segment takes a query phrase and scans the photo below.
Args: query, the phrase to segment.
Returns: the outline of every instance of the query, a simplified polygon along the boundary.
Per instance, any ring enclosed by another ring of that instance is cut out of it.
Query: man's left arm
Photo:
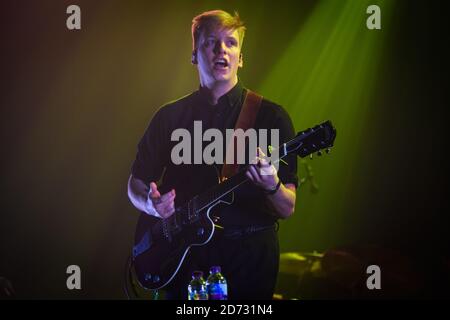
[[[279,177],[276,168],[268,162],[265,155],[262,150],[258,147],[258,154],[255,160],[255,164],[250,165],[246,173],[247,177],[256,185],[262,189],[265,193],[267,198],[274,209],[279,218],[285,219],[291,216],[294,212],[296,199],[296,188],[295,184],[289,183],[283,184]]]
[[[293,214],[295,209],[296,195],[296,188],[294,184],[287,184],[285,185],[281,183],[281,185],[278,191],[271,195],[267,195],[268,200],[270,202],[280,218],[285,219],[289,217]]]

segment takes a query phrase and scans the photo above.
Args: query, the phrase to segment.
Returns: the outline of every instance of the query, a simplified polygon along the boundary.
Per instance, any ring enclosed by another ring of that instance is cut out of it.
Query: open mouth
[[[226,69],[228,67],[228,63],[225,59],[221,58],[214,61],[214,68],[219,69]]]

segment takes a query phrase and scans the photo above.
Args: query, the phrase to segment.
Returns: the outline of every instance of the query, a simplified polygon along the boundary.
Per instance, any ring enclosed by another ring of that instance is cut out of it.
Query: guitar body
[[[196,246],[203,245],[209,242],[213,234],[214,226],[213,222],[206,216],[202,218],[197,222],[185,228],[179,233],[170,239],[150,233],[147,250],[134,258],[135,271],[141,285],[149,289],[158,289],[163,287],[172,280],[181,266],[191,246]],[[137,244],[148,234],[148,230],[152,230],[160,219],[141,213],[136,230],[135,243]]]
[[[215,202],[195,214],[199,217],[186,224],[183,217],[187,217],[194,209],[184,204],[194,195],[218,183],[219,179],[217,168],[210,166],[206,168],[197,168],[192,175],[187,176],[178,174],[178,179],[167,184],[173,187],[162,186],[158,189],[163,193],[187,183],[192,187],[188,194],[176,192],[176,214],[172,215],[182,218],[173,220],[165,220],[142,213],[139,218],[135,233],[133,255],[135,272],[140,284],[147,289],[159,289],[165,286],[174,278],[189,252],[190,247],[206,245],[212,238],[215,230],[212,214],[214,207],[221,203],[230,203],[223,199]],[[193,179],[195,175],[197,179]]]

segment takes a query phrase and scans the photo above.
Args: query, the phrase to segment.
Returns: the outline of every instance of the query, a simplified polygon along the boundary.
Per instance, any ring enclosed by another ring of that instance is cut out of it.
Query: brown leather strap
[[[248,90],[246,96],[234,130],[241,129],[245,132],[247,130],[254,127],[256,119],[263,97],[256,93]],[[234,141],[234,143],[229,143],[221,175],[223,180],[232,176],[238,172],[239,164],[237,164],[237,156],[238,152],[245,152],[245,150],[237,150],[237,142],[236,137],[234,134],[232,138]],[[233,163],[226,163],[227,155],[231,153],[231,147],[234,146],[234,158]]]

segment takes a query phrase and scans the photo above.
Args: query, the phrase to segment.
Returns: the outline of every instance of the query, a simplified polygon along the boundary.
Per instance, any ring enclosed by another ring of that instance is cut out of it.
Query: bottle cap
[[[198,278],[196,279],[203,277],[203,272],[201,271],[194,271],[192,274],[192,278]]]
[[[220,273],[221,271],[221,267],[219,266],[212,266],[210,269],[210,273]]]

